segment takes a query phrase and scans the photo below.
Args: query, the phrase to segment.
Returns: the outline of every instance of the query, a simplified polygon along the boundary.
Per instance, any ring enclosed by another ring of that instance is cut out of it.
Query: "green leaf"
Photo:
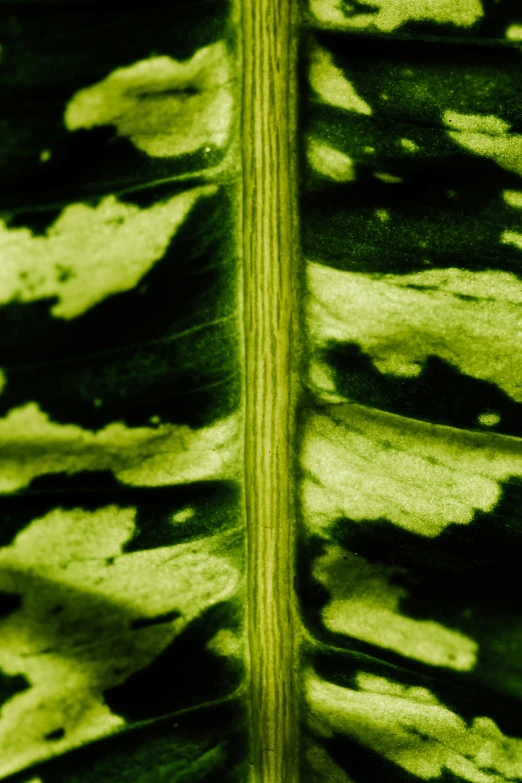
[[[511,783],[522,780],[521,440],[522,172],[522,14],[513,0],[369,0],[312,0],[299,10],[293,0],[187,0],[134,4],[11,0],[0,3],[0,470],[0,778],[13,783],[416,783]]]

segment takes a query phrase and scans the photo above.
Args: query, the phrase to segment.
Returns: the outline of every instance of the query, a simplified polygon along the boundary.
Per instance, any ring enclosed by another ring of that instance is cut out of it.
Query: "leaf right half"
[[[303,124],[302,236],[307,278],[306,312],[309,353],[305,430],[300,444],[302,536],[300,555],[300,594],[305,630],[307,752],[302,761],[311,780],[500,783],[522,780],[522,617],[520,555],[522,547],[522,355],[522,111],[518,97],[522,81],[521,18],[513,3],[348,2],[316,0],[310,3]]]

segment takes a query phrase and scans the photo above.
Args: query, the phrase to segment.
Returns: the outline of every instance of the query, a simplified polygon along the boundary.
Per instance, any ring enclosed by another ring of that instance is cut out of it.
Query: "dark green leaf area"
[[[522,56],[518,45],[477,45],[472,43],[397,39],[374,35],[320,33],[315,36],[319,44],[325,47],[333,54],[335,63],[351,82],[360,96],[370,105],[374,117],[387,120],[390,134],[394,133],[394,122],[408,122],[413,127],[452,130],[441,119],[446,110],[467,114],[496,115],[513,124],[515,133],[522,127],[522,107],[519,100],[519,91],[522,79],[520,68]]]
[[[22,497],[18,495],[2,497],[2,525],[0,529],[0,547],[11,545],[16,536],[34,520],[43,517],[57,507],[62,510],[82,509],[91,512],[110,506],[136,509],[134,533],[123,546],[122,551],[128,553],[169,546],[212,536],[240,525],[239,487],[231,482],[198,482],[170,487],[140,488],[130,488],[121,486],[110,473],[87,472],[76,474],[70,477],[58,474],[35,479]],[[8,597],[5,605],[12,606],[14,598]],[[183,515],[182,521],[176,521],[176,516],[181,511]]]
[[[45,783],[154,783],[239,783],[246,778],[247,739],[244,729],[245,718],[242,703],[235,701],[179,714],[141,725],[85,746],[32,768],[30,772],[20,773],[4,779],[10,783],[25,783],[34,777]]]
[[[453,159],[415,162],[415,173],[406,174],[396,160],[360,164],[358,181],[347,185],[322,184],[319,193],[312,189],[301,200],[303,220],[303,248],[307,258],[345,271],[390,274],[408,273],[450,267],[473,271],[504,270],[522,276],[522,256],[517,248],[501,242],[503,231],[521,232],[520,212],[507,205],[502,196],[502,189],[516,189],[522,185],[519,178],[498,168],[493,162],[477,159],[463,165],[457,153]],[[376,168],[404,178],[404,184],[377,183],[373,175]],[[473,179],[473,172],[480,169],[480,179],[488,184],[483,187]],[[380,218],[376,211],[387,211],[387,219]],[[446,169],[448,181],[440,182]]]
[[[20,596],[14,593],[9,593],[4,591],[0,591],[0,620],[4,617],[6,617],[19,608],[21,604]]]
[[[209,153],[197,153],[174,158],[152,158],[139,151],[126,139],[117,139],[113,127],[69,133],[63,122],[64,108],[77,91],[100,81],[117,69],[154,56],[167,56],[181,60],[189,59],[195,51],[223,37],[228,15],[229,0],[197,0],[193,3],[179,2],[172,4],[152,1],[147,7],[120,2],[103,2],[103,20],[92,2],[22,4],[7,2],[0,3],[0,43],[2,47],[2,79],[0,83],[0,99],[3,109],[0,125],[0,170],[3,184],[0,208],[11,208],[59,201],[65,198],[81,198],[215,164],[223,154],[214,149]],[[52,153],[48,161],[39,161],[43,149]]]
[[[0,400],[0,413],[4,414],[11,408],[35,400],[54,421],[69,422],[96,429],[116,420],[135,426],[146,425],[152,415],[164,420],[199,427],[231,412],[237,405],[239,389],[237,373],[237,336],[233,321],[236,302],[234,277],[235,268],[230,219],[230,201],[221,189],[215,196],[200,198],[163,255],[131,290],[109,295],[75,318],[67,319],[54,317],[50,311],[57,299],[9,303],[0,308],[0,362],[7,376],[7,383]],[[135,194],[131,203],[146,209],[154,197],[158,203],[179,192],[171,187],[167,191],[155,189],[150,193]]]
[[[470,525],[451,525],[434,538],[426,538],[397,527],[386,520],[338,520],[333,527],[330,542],[315,537],[301,543],[300,566],[300,593],[305,619],[314,636],[327,644],[343,647],[426,674],[436,672],[439,677],[490,693],[494,700],[498,694],[518,702],[522,699],[522,610],[521,606],[522,576],[519,565],[522,545],[522,523],[519,512],[522,499],[522,483],[516,480],[503,485],[502,498],[492,514],[478,513]],[[345,632],[338,623],[327,629],[328,608],[332,599],[344,602]],[[329,562],[328,585],[316,569],[332,545],[336,554]],[[350,612],[366,613],[367,625],[351,623]],[[469,658],[458,663],[463,648]],[[375,630],[380,616],[383,632]]]
[[[334,735],[330,738],[321,740],[320,744],[326,751],[331,759],[348,777],[349,783],[367,783],[367,781],[386,781],[386,783],[418,783],[424,779],[407,771],[383,756],[377,751],[367,747],[339,733]],[[444,769],[442,774],[436,778],[437,783],[463,783],[464,779]],[[304,777],[305,783],[314,783],[314,779]],[[411,742],[418,738],[412,733]],[[422,753],[422,745],[419,741],[419,752]],[[306,743],[306,733],[304,741]]]
[[[336,389],[346,398],[374,408],[435,423],[464,428],[489,430],[522,437],[522,408],[516,403],[496,385],[461,373],[458,369],[436,356],[428,357],[419,376],[413,377],[401,377],[379,372],[369,357],[354,343],[333,343],[324,352],[324,358],[335,373]],[[499,421],[489,426],[480,423],[479,416],[493,412],[498,415]]]
[[[214,635],[223,629],[238,632],[241,619],[241,608],[232,602],[223,602],[212,607],[204,612],[162,653],[147,667],[130,676],[123,684],[105,691],[104,699],[112,711],[131,721],[147,720],[167,713],[223,698],[241,686],[243,667],[239,659],[219,656],[209,650],[207,646]]]
[[[136,551],[174,544],[215,534],[241,524],[239,488],[236,484],[231,483],[209,481],[169,488],[165,492],[164,497],[162,488],[154,488],[154,502],[148,502],[142,495],[142,502],[137,506],[136,531],[131,539],[123,546],[126,552]],[[178,524],[171,522],[174,510],[182,510],[188,506],[194,509],[195,515]]]
[[[9,675],[0,670],[0,707],[15,695],[24,691],[30,687],[30,684],[26,678],[22,675]]]

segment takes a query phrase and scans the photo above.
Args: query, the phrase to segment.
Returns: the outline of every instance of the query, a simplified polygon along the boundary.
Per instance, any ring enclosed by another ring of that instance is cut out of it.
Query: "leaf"
[[[3,176],[0,211],[0,779],[17,783],[376,783],[511,783],[522,780],[522,630],[520,556],[522,546],[521,287],[522,220],[520,75],[522,15],[511,1],[310,0],[299,17],[294,0],[190,0],[143,5],[11,1],[0,5],[0,166]]]

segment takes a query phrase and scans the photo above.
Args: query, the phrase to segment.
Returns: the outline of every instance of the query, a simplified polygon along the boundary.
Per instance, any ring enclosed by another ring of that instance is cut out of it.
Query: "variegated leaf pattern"
[[[225,0],[181,0],[174,4],[40,3],[0,2],[0,167],[3,187],[0,196],[0,778],[16,783],[205,783],[251,781],[244,632],[245,605],[240,328],[238,307],[238,126],[237,7]],[[522,229],[522,15],[515,0],[311,0],[303,10],[300,150],[302,242],[306,276],[305,319],[308,365],[299,439],[298,597],[302,621],[301,681],[301,779],[317,783],[522,782],[522,614],[520,600],[522,449],[520,352]]]
[[[310,353],[306,426],[301,443],[301,501],[303,532],[300,555],[301,602],[307,637],[303,676],[306,692],[304,768],[311,780],[500,783],[522,780],[522,604],[520,598],[522,435],[522,306],[522,117],[519,96],[522,80],[522,17],[517,3],[462,2],[310,0],[303,120],[301,222],[307,281],[306,315]]]
[[[235,231],[235,47],[229,30],[230,4],[220,1],[165,4],[0,3],[0,162],[2,178],[0,237],[0,493],[0,777],[25,781],[177,781],[244,780],[247,760],[243,710],[243,516],[238,478],[241,469]]]

